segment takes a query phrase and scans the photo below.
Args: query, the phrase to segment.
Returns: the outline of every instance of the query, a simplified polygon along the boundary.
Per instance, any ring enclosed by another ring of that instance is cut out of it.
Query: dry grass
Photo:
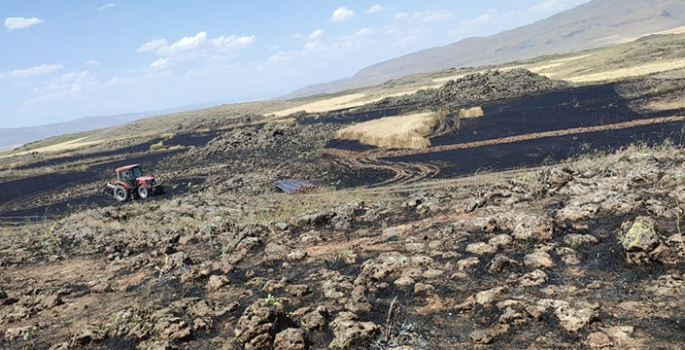
[[[482,107],[473,107],[471,108],[465,109],[461,109],[459,112],[459,119],[466,119],[482,117],[484,114]]]
[[[26,151],[19,152],[6,155],[4,157],[11,155],[21,155],[36,152],[41,153],[60,152],[82,148],[99,144],[104,142],[100,140],[94,141],[83,141],[86,137],[68,141],[47,146]]]
[[[624,78],[635,77],[660,72],[683,68],[685,67],[685,59],[677,59],[666,61],[649,63],[631,67],[617,69],[593,74],[583,75],[567,78],[565,80],[578,83],[605,81],[611,81]]]
[[[430,147],[430,141],[425,137],[430,133],[435,126],[439,118],[438,114],[429,112],[416,114],[393,117],[388,117],[361,123],[353,125],[338,131],[337,135],[339,139],[350,140],[356,140],[364,144],[371,145],[383,148],[406,149],[424,149]]]

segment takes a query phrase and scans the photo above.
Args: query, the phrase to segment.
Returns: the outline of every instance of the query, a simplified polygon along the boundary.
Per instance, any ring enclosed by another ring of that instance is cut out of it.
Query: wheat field
[[[353,125],[338,131],[337,135],[339,139],[348,140],[357,140],[363,144],[375,146],[388,149],[424,149],[430,147],[430,141],[425,137],[432,131],[438,121],[439,116],[435,113],[429,112],[400,116],[383,118]]]

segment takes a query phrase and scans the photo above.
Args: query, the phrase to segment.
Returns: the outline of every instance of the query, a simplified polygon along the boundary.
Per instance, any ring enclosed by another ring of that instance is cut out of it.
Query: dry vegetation
[[[356,124],[338,131],[337,135],[339,139],[350,140],[356,140],[364,144],[371,145],[383,148],[408,149],[422,149],[430,147],[430,141],[425,137],[430,133],[437,123],[440,116],[436,113],[429,112],[393,117],[388,117]]]
[[[473,107],[465,109],[461,109],[459,112],[459,119],[466,119],[482,117],[484,114],[483,108],[479,106],[477,107]]]

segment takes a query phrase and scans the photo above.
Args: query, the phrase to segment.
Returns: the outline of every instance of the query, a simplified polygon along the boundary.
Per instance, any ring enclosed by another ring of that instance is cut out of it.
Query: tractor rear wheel
[[[119,185],[117,185],[113,190],[113,196],[116,200],[120,202],[124,202],[127,199],[128,195],[127,191],[123,186]]]
[[[149,188],[144,186],[140,186],[139,188],[138,186],[138,195],[140,199],[147,199],[149,195]]]

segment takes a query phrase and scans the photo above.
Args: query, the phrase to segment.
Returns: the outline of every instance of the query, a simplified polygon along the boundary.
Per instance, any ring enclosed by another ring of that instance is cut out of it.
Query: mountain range
[[[635,39],[643,35],[685,26],[685,3],[681,0],[594,0],[577,7],[557,14],[544,20],[486,37],[474,37],[465,39],[443,47],[431,48],[372,65],[361,70],[351,77],[324,84],[313,85],[296,91],[284,97],[284,99],[301,97],[375,85],[404,76],[435,71],[449,68],[498,64],[552,54],[570,53]]]

